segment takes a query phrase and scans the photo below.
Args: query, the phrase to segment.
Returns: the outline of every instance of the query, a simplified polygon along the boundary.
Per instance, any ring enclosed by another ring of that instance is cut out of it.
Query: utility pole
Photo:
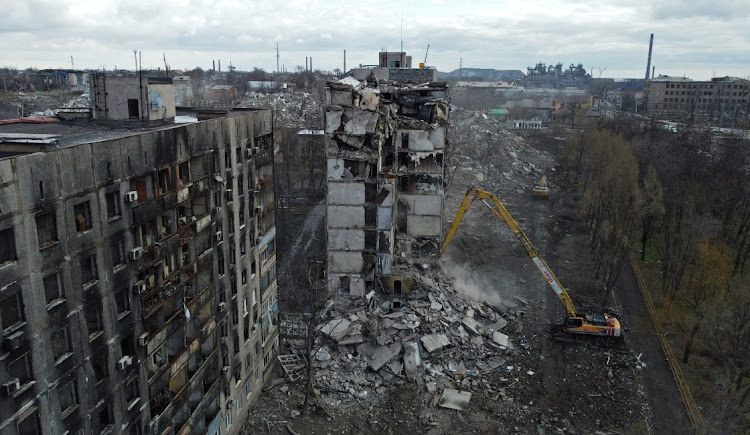
[[[166,61],[165,53],[163,53],[163,59],[165,66],[165,71],[166,77],[169,77],[169,68]]]
[[[71,69],[75,69],[74,63],[74,59],[73,56],[70,57],[71,61]]]
[[[138,63],[137,50],[135,49],[133,50],[135,61],[135,70],[137,73],[138,69]]]
[[[346,50],[343,50],[343,72],[345,75],[347,71],[346,66]]]
[[[280,58],[279,54],[279,50],[278,43],[276,44],[276,48],[277,66],[277,74],[280,74],[279,63],[279,58]]]

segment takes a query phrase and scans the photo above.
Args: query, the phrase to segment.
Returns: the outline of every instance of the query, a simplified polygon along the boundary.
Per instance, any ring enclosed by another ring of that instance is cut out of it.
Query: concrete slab
[[[410,341],[403,344],[404,348],[404,367],[406,375],[408,379],[413,379],[417,374],[418,368],[421,364],[421,357],[419,351],[417,342]]]
[[[338,318],[330,321],[325,324],[321,327],[321,332],[326,335],[337,341],[338,341],[345,337],[351,326],[351,322],[347,319],[343,318]]]
[[[390,360],[400,353],[402,345],[399,341],[389,346],[377,345],[366,343],[361,344],[356,348],[360,354],[365,356],[372,370],[377,371]]]
[[[436,350],[440,349],[451,344],[450,340],[448,338],[445,334],[434,333],[432,334],[426,335],[420,338],[420,340],[428,352],[432,352]]]
[[[461,411],[465,411],[468,407],[472,394],[471,392],[457,390],[446,388],[443,392],[438,404],[444,408],[453,409]]]
[[[481,331],[482,327],[474,318],[470,317],[465,317],[462,319],[462,323],[473,332],[476,334],[480,334],[480,329]]]
[[[499,345],[508,348],[510,344],[509,337],[506,335],[498,331],[494,331],[496,332],[493,332],[493,341]]]

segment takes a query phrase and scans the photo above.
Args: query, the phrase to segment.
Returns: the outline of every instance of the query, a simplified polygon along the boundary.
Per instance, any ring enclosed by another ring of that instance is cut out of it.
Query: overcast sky
[[[211,68],[212,60],[220,60],[224,71],[230,63],[242,71],[258,67],[270,72],[276,71],[276,43],[279,47],[280,63],[289,70],[305,65],[305,56],[312,56],[314,69],[342,69],[346,49],[346,68],[376,63],[379,50],[399,51],[403,32],[403,49],[414,58],[414,67],[423,60],[429,43],[427,63],[443,71],[458,69],[462,58],[464,67],[523,70],[539,62],[565,65],[582,63],[594,77],[644,77],[650,33],[655,33],[652,63],[657,73],[701,79],[727,75],[747,78],[750,74],[750,8],[747,0],[590,0],[511,1],[457,0],[348,2],[311,0],[184,0],[140,1],[84,0],[72,2],[37,0],[7,1],[0,16],[0,66],[50,68],[70,68],[72,55],[76,68],[135,68],[133,49],[141,50],[143,67],[163,67],[162,54],[173,69]]]

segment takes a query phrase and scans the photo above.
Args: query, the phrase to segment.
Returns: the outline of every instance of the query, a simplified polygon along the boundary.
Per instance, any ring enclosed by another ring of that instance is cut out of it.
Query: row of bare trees
[[[567,148],[560,156],[560,165],[568,186],[579,186],[583,190],[578,209],[591,237],[591,248],[597,271],[607,290],[612,288],[625,262],[626,249],[641,250],[641,259],[656,258],[660,266],[661,280],[651,285],[660,289],[660,305],[671,330],[680,335],[675,341],[683,346],[683,362],[695,370],[710,370],[704,376],[718,381],[699,386],[699,396],[708,401],[709,423],[728,433],[747,430],[750,425],[741,415],[750,411],[750,291],[750,274],[746,271],[750,249],[750,145],[747,140],[717,138],[704,131],[668,132],[635,118],[604,121],[579,115]],[[698,353],[702,360],[692,363],[690,356]]]

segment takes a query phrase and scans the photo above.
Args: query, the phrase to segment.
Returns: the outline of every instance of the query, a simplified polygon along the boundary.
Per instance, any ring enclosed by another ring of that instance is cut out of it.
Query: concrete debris
[[[420,338],[420,340],[424,346],[427,351],[431,353],[435,351],[451,344],[450,340],[443,334],[436,334],[432,334],[426,335]]]
[[[362,343],[357,348],[358,354],[365,356],[366,359],[371,369],[377,371],[389,361],[401,352],[402,344],[399,342],[389,346],[375,345],[368,343]]]
[[[439,400],[439,406],[444,408],[453,409],[465,412],[468,407],[472,394],[472,392],[455,390],[455,389],[446,388]]]
[[[342,318],[338,318],[330,321],[325,324],[321,327],[321,332],[327,335],[333,339],[337,341],[341,340],[346,335],[349,330],[351,323],[348,319]]]
[[[412,341],[404,343],[404,368],[408,379],[414,379],[417,373],[418,369],[421,364],[421,357],[419,352],[418,343]]]
[[[304,359],[298,355],[279,355],[277,358],[290,381],[295,382],[302,379],[306,376],[305,368],[306,364]]]

